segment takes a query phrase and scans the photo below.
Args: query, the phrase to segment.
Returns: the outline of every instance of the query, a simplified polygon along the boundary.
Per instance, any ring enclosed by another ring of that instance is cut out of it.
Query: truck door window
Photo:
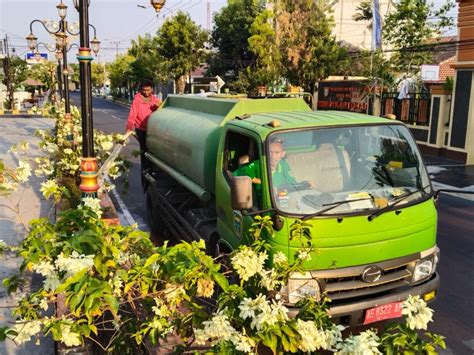
[[[252,177],[254,197],[254,206],[260,209],[261,207],[262,196],[260,160],[258,158],[258,147],[256,142],[254,139],[239,133],[230,131],[226,138],[226,146],[224,156],[224,175],[227,177],[229,184],[231,176],[247,176]]]

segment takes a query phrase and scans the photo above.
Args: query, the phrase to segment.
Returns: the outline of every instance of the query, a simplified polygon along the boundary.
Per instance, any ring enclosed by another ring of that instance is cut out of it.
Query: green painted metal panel
[[[147,144],[151,153],[172,167],[179,173],[184,175],[213,194],[215,189],[215,170],[218,146],[222,127],[227,121],[232,120],[237,116],[259,112],[272,112],[286,110],[306,112],[311,111],[302,99],[267,99],[257,100],[245,99],[239,100],[217,99],[194,96],[170,96],[165,102],[162,108],[154,113],[149,119],[147,133]]]
[[[313,244],[317,251],[310,261],[305,263],[304,267],[309,270],[313,270],[363,265],[404,256],[426,250],[436,245],[436,228],[437,216],[435,207],[432,199],[422,203],[402,209],[398,215],[393,211],[384,214],[369,222],[367,216],[351,217],[346,217],[339,223],[336,218],[320,218],[309,221],[312,225],[311,231],[313,240]],[[278,232],[269,240],[272,245],[272,252],[281,251],[288,255],[290,261],[294,260],[295,254],[300,248],[300,243],[296,240],[288,241],[289,227],[295,220],[290,218],[285,218],[285,228]]]

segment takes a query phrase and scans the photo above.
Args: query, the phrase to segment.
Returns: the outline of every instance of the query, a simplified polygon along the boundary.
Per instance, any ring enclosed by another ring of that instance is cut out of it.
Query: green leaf
[[[103,296],[107,304],[109,305],[110,309],[114,316],[115,316],[118,314],[119,304],[118,300],[113,296],[109,294]]]
[[[216,272],[217,273],[213,273],[212,276],[217,283],[221,288],[224,292],[228,291],[229,287],[229,283],[226,277],[220,273]]]
[[[153,254],[153,255],[149,257],[146,261],[144,265],[145,268],[153,264],[157,261],[160,256],[160,254]]]

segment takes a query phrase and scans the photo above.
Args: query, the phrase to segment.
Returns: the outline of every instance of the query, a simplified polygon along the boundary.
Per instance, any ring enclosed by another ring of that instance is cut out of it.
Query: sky
[[[212,28],[212,14],[226,4],[227,0],[167,0],[164,9],[157,15],[151,6],[149,0],[90,0],[89,13],[89,22],[97,28],[97,36],[101,43],[101,49],[96,60],[101,63],[112,61],[118,53],[125,53],[132,39],[136,38],[140,34],[150,33],[154,34],[165,19],[180,10],[188,12],[193,20],[204,28],[208,29],[208,3],[210,8]],[[29,26],[31,21],[35,19],[44,20],[48,19],[57,21],[59,17],[56,7],[60,0],[0,0],[0,40],[8,35],[11,46],[15,48],[17,54],[23,57],[28,50],[25,37],[29,34]],[[33,31],[39,42],[54,43],[53,39],[39,23],[34,23]],[[78,24],[78,14],[73,5],[73,0],[62,0],[68,7],[67,21]],[[76,62],[75,55],[77,51],[73,46],[68,56],[69,62]],[[439,6],[445,2],[444,0],[434,0],[435,4]],[[453,35],[456,31],[452,30],[446,34]],[[457,14],[457,10],[452,10],[453,15]],[[44,48],[40,47],[41,51],[45,52]]]
[[[158,15],[150,5],[149,0],[90,0],[89,13],[89,22],[97,28],[97,36],[101,43],[101,48],[97,60],[101,62],[112,61],[117,53],[125,53],[131,40],[142,34],[149,33],[154,34],[166,18],[179,10],[187,11],[193,20],[204,28],[208,27],[207,7],[209,2],[212,22],[212,14],[226,4],[227,0],[167,0],[165,7]],[[7,34],[12,47],[15,47],[17,55],[23,56],[28,50],[25,37],[29,34],[30,23],[33,19],[58,21],[59,17],[56,7],[60,0],[0,0],[0,38],[4,39]],[[40,23],[33,23],[33,31],[39,42],[54,43],[53,38],[46,31]],[[68,6],[67,21],[78,23],[78,13],[74,7],[73,0],[62,0]],[[76,62],[75,57],[76,50],[74,46],[68,55],[69,61]],[[45,52],[44,47],[40,47],[40,51]],[[94,36],[90,33],[90,40]],[[75,41],[79,43],[79,38]]]

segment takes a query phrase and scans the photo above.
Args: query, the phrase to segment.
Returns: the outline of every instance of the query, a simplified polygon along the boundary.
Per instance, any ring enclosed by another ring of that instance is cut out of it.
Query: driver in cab
[[[285,158],[286,154],[283,145],[283,139],[275,138],[270,141],[269,149],[270,161],[270,165],[272,177],[272,185],[275,192],[279,195],[294,191],[303,190],[311,188],[313,184],[309,181],[297,182],[295,178],[292,176],[290,167]]]

